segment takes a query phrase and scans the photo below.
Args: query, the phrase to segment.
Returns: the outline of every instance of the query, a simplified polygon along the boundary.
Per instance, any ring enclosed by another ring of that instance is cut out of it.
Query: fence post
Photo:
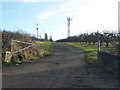
[[[98,52],[100,52],[100,38],[98,41]]]
[[[101,64],[100,55],[100,35],[98,33],[98,48],[97,55],[98,63]]]

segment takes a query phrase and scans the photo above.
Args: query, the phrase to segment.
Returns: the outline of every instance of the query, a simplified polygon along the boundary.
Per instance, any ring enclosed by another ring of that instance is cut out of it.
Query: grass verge
[[[52,55],[53,51],[53,43],[51,42],[47,42],[43,41],[45,42],[39,41],[36,42],[37,46],[37,49],[41,52],[39,54],[41,55],[38,57],[43,57]],[[17,62],[20,60],[17,60],[17,57],[14,62],[5,63],[4,61],[2,64],[4,66],[8,66],[6,67],[11,66],[14,65],[12,66],[23,63],[21,62]],[[29,62],[34,61],[30,59],[25,62]],[[27,55],[28,57],[28,53],[25,53],[26,57]],[[29,55],[29,56],[33,56],[31,55]]]
[[[66,42],[66,44],[67,44],[74,47],[78,48],[85,52],[85,60],[88,61],[86,62],[90,64],[96,62],[97,60],[97,45],[94,46],[92,45],[83,44],[79,42]]]
[[[42,42],[44,41],[38,41],[35,43],[39,46],[37,47],[40,48],[42,56],[42,57],[47,56],[48,56],[52,55],[53,51],[53,43],[51,42],[46,42],[48,41],[44,42],[46,41]]]
[[[97,53],[98,45],[97,44],[93,45],[92,44],[88,45],[90,44],[85,44],[78,42],[66,42],[66,44],[67,44],[74,47],[78,48],[85,52],[85,60],[89,63],[93,63],[97,61]],[[103,45],[101,47],[101,51],[104,52],[110,53],[113,54],[117,52],[117,51],[110,43],[108,48],[107,49],[105,43],[103,43]]]

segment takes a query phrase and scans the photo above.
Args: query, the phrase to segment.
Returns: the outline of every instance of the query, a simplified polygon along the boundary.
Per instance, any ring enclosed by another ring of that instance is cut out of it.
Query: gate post
[[[13,53],[13,40],[11,38],[11,57]]]
[[[97,30],[98,40],[98,45],[97,54],[98,64],[101,64],[100,55],[100,35]]]

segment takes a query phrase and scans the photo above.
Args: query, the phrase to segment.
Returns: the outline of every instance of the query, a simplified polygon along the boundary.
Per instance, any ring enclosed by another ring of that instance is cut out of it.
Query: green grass
[[[74,47],[78,48],[85,52],[85,60],[89,63],[93,63],[97,61],[97,53],[98,45],[96,45],[98,44],[94,45],[90,44],[92,45],[86,44],[85,44],[78,42],[66,42],[66,44],[67,44]],[[105,43],[103,43],[103,45],[101,47],[101,51],[105,52],[103,51],[105,51],[113,54],[117,52],[118,51],[114,48],[113,47],[110,43],[108,48],[105,47]]]
[[[43,56],[44,58],[44,56],[48,56],[52,54],[53,50],[53,44],[54,43],[50,42],[45,41],[47,42],[43,41],[38,41],[36,42],[38,46],[38,49],[39,47]]]
[[[94,45],[82,44],[79,42],[66,42],[66,44],[67,44],[74,47],[78,48],[85,52],[85,59],[88,63],[92,63],[97,61],[97,45],[92,46]]]
[[[101,51],[103,51],[113,54],[118,54],[118,50],[120,50],[114,47],[113,47],[110,43],[108,48],[105,47],[105,43],[103,43],[103,45],[101,47]]]

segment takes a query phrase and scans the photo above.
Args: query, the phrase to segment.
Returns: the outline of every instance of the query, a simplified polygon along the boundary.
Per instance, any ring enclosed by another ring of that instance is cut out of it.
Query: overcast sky
[[[55,40],[68,37],[67,36],[67,17],[71,17],[72,18],[71,25],[71,36],[75,35],[79,35],[80,33],[84,33],[88,32],[88,33],[97,31],[98,30],[100,32],[107,30],[113,31],[117,31],[118,27],[118,1],[120,0],[17,0],[20,2],[15,2],[15,0],[2,0],[2,28],[7,30],[16,31],[21,29],[26,32],[30,34],[35,36],[36,34],[36,25],[34,24],[38,23],[39,25],[39,35],[41,35],[44,39],[44,33],[46,33],[50,36],[51,34],[54,40]]]

